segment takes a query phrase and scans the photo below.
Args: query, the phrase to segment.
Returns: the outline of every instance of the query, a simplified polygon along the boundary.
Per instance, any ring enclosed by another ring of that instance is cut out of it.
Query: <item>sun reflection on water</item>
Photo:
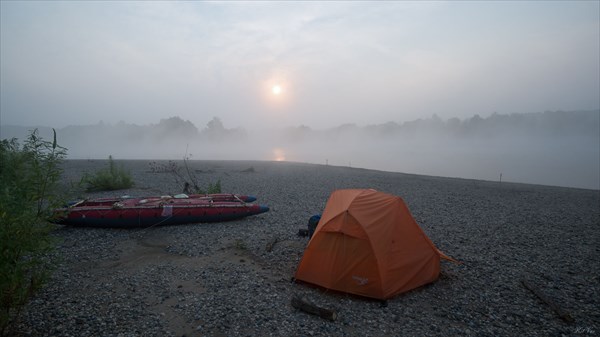
[[[273,156],[275,161],[285,161],[286,159],[284,150],[279,148],[275,148],[273,151]]]

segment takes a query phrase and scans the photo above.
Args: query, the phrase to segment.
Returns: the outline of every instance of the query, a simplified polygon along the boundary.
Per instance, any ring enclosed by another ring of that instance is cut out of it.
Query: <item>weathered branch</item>
[[[315,315],[327,320],[334,321],[337,319],[337,315],[335,311],[319,307],[312,304],[304,300],[297,296],[294,296],[291,301],[292,306],[297,309],[301,310],[310,314]]]
[[[279,239],[280,238],[276,237],[271,240],[271,241],[266,244],[266,250],[267,252],[271,252],[273,249],[275,245],[279,240]]]
[[[566,322],[571,323],[575,321],[570,314],[564,310],[558,305],[538,289],[530,282],[524,279],[521,282],[525,288],[529,290],[550,307],[560,318]]]

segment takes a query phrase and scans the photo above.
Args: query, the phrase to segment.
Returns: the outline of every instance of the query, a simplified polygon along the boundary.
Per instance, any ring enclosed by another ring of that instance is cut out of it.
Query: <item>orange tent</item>
[[[331,194],[316,230],[308,244],[295,275],[296,279],[330,289],[378,299],[386,299],[436,280],[440,270],[440,258],[449,258],[439,251],[418,225],[401,198],[373,190],[350,189],[335,191]]]

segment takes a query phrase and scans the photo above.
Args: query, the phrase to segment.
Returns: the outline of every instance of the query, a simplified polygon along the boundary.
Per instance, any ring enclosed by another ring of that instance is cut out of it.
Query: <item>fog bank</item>
[[[302,162],[449,177],[502,181],[596,189],[600,189],[600,110],[571,112],[552,112],[508,115],[494,114],[486,118],[478,116],[463,120],[456,119],[442,120],[436,116],[403,123],[389,122],[384,124],[361,126],[346,124],[330,129],[320,130],[305,126],[263,130],[227,129],[218,118],[213,118],[201,130],[190,122],[177,117],[162,120],[156,124],[141,126],[123,123],[71,126],[57,130],[59,144],[67,148],[69,159],[106,159],[110,154],[116,159],[181,159],[186,156],[193,160],[266,160]],[[2,126],[2,138],[23,138],[31,127]],[[51,129],[39,128],[40,134],[47,139],[51,136]]]

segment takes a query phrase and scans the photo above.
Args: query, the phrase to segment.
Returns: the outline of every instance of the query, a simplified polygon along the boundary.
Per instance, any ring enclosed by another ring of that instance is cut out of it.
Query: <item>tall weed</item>
[[[32,131],[22,146],[14,139],[0,141],[0,305],[0,336],[7,336],[12,334],[15,322],[19,317],[22,309],[32,295],[43,286],[49,275],[52,268],[52,263],[47,254],[53,250],[55,243],[50,234],[53,227],[46,221],[52,209],[63,201],[58,189],[58,183],[62,173],[61,163],[66,155],[66,149],[57,144],[55,130],[52,142],[42,139],[36,130]]]

